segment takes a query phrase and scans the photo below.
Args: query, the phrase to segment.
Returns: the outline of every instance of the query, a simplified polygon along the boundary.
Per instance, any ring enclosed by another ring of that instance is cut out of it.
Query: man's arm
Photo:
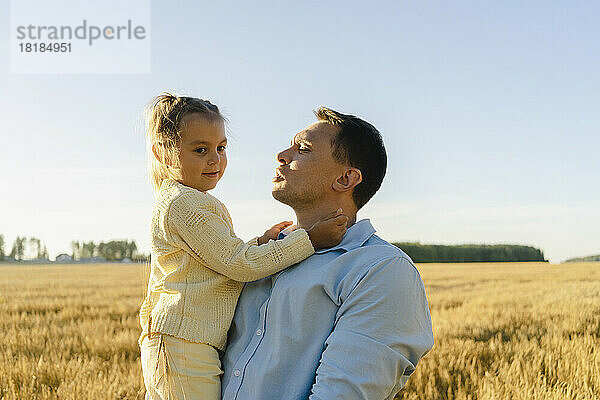
[[[325,348],[316,372],[316,379],[311,390],[310,400],[351,399],[386,399],[399,391],[415,369],[417,362],[434,346],[430,314],[422,281],[413,264],[403,256],[384,260],[371,267],[343,302],[337,314],[334,329],[327,339]]]

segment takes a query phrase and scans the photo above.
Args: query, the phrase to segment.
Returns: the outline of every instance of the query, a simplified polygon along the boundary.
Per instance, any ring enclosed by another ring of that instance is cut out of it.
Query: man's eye
[[[305,152],[309,151],[309,148],[302,146],[300,146],[298,150],[300,152]]]
[[[206,148],[199,148],[195,150],[194,151],[200,154],[202,154],[206,153]]]

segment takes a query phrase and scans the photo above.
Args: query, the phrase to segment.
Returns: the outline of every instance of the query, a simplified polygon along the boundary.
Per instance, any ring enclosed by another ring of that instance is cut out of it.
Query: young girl
[[[222,373],[218,351],[224,351],[228,331],[243,283],[260,279],[278,272],[312,255],[315,248],[328,247],[338,244],[346,230],[347,217],[337,210],[307,230],[301,229],[294,230],[281,240],[276,240],[280,231],[292,223],[281,222],[247,244],[235,236],[230,215],[223,204],[207,192],[214,188],[224,173],[227,164],[224,120],[217,107],[206,100],[164,94],[155,98],[149,113],[147,136],[150,160],[150,175],[156,194],[151,230],[152,240],[150,277],[146,297],[139,312],[142,331],[139,341],[143,374],[148,399],[195,399],[220,400],[220,377]]]

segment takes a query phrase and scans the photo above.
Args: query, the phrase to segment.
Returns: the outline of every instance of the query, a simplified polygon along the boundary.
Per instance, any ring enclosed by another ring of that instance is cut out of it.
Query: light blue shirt
[[[244,285],[229,333],[229,343],[223,360],[222,399],[227,400],[270,400],[393,399],[414,371],[418,361],[434,346],[430,313],[422,280],[412,261],[404,252],[378,237],[369,220],[362,220],[349,228],[340,244],[332,248],[320,250],[305,260],[275,275]]]

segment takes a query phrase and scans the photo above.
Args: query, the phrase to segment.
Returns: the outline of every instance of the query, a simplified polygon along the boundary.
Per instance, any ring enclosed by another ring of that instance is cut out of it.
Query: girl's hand
[[[294,223],[291,221],[284,221],[273,226],[264,233],[264,235],[258,238],[258,244],[261,245],[266,243],[270,240],[276,240],[280,232]]]
[[[344,211],[341,208],[317,221],[307,232],[312,243],[315,249],[326,248],[332,247],[340,243],[346,231],[349,217],[341,213]]]

